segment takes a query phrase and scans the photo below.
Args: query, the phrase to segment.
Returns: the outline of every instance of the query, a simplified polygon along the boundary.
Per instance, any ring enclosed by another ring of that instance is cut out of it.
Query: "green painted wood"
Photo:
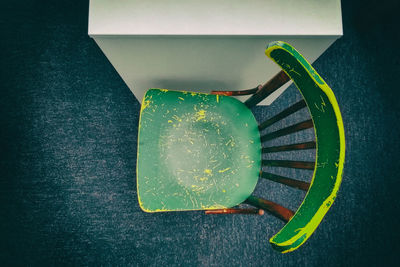
[[[302,94],[309,110],[315,127],[316,143],[316,161],[315,168],[310,188],[300,207],[291,219],[270,241],[274,248],[282,252],[288,252],[294,250],[306,241],[315,230],[334,201],[337,192],[341,182],[341,177],[344,163],[345,145],[343,124],[339,108],[335,97],[332,91],[318,74],[306,60],[293,47],[286,43],[282,42],[274,42],[269,44],[266,50],[266,54],[279,65],[294,82]]]
[[[142,209],[148,212],[183,210],[217,209],[233,207],[241,203],[249,197],[255,188],[259,175],[261,164],[261,146],[258,125],[251,111],[241,102],[231,97],[207,94],[150,89],[144,97],[140,116],[137,167],[137,186],[139,202]]]

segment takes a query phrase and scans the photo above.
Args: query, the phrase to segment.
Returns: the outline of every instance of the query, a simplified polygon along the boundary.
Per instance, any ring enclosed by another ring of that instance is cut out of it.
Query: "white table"
[[[342,26],[340,0],[248,0],[203,0],[199,1],[161,0],[144,1],[140,0],[91,0],[89,12],[89,34],[99,46],[136,97],[140,102],[147,88],[161,88],[207,92],[211,90],[236,90],[254,87],[266,81],[278,72],[278,67],[264,55],[265,46],[269,41],[280,40],[288,42],[294,46],[311,62],[317,59],[334,41],[342,36]],[[287,85],[262,102],[262,104],[269,104],[280,95]]]

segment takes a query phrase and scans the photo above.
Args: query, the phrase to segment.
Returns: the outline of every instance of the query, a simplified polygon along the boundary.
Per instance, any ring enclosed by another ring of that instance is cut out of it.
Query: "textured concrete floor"
[[[317,231],[303,247],[294,253],[282,255],[271,249],[267,239],[284,225],[271,216],[206,216],[201,212],[146,214],[141,211],[137,203],[135,173],[137,126],[140,105],[93,41],[87,35],[87,21],[88,3],[84,1],[29,1],[2,2],[0,11],[0,261],[2,265],[51,265],[58,264],[81,265],[144,265],[281,266],[395,265],[400,248],[399,216],[400,206],[398,181],[400,177],[399,152],[399,113],[400,55],[398,51],[399,35],[396,26],[399,5],[393,1],[346,1],[343,6],[344,37],[331,46],[314,65],[336,94],[343,116],[347,142],[346,161],[342,185],[337,200]],[[301,202],[302,193],[262,180],[256,191],[293,208]],[[266,117],[300,97],[293,86],[270,108],[255,108],[256,118]],[[304,173],[300,176],[307,178],[310,173]]]

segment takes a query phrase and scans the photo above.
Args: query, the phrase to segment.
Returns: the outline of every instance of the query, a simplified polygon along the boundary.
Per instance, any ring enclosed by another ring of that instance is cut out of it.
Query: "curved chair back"
[[[341,182],[345,152],[345,141],[343,124],[341,114],[335,97],[332,91],[329,87],[308,62],[294,48],[287,44],[282,42],[270,43],[266,50],[266,55],[276,62],[293,81],[303,96],[311,115],[314,126],[316,139],[316,159],[314,172],[310,187],[306,196],[298,210],[288,223],[270,240],[271,244],[277,249],[283,252],[287,252],[295,249],[307,240],[317,227],[334,201]]]
[[[269,44],[266,49],[265,54],[281,67],[282,71],[264,85],[251,89],[237,92],[233,91],[214,91],[213,94],[236,95],[252,95],[245,103],[250,109],[256,105],[291,79],[302,94],[303,99],[285,110],[261,123],[259,127],[260,132],[280,120],[285,118],[303,108],[307,107],[311,116],[311,120],[306,120],[266,134],[261,135],[261,143],[307,129],[314,128],[316,140],[294,144],[287,144],[271,147],[263,147],[261,152],[266,153],[310,149],[316,149],[316,162],[293,161],[287,160],[262,160],[262,166],[268,166],[314,170],[311,182],[309,183],[261,171],[259,177],[307,191],[306,195],[298,210],[294,212],[271,201],[252,195],[244,202],[267,211],[288,223],[275,235],[269,241],[275,249],[283,253],[293,251],[306,241],[316,229],[334,201],[341,182],[345,152],[345,141],[343,124],[341,114],[335,96],[330,88],[303,56],[291,46],[285,42],[277,41]],[[235,213],[233,210],[228,213]]]

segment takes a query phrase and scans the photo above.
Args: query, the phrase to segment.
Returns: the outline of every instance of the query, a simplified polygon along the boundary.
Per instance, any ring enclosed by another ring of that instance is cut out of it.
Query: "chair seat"
[[[170,91],[163,89],[149,89],[143,99],[140,116],[137,163],[137,189],[140,207],[147,212],[215,209],[232,207],[241,203],[249,197],[255,188],[259,175],[261,163],[261,146],[258,125],[251,111],[242,102],[230,97],[188,92]]]

